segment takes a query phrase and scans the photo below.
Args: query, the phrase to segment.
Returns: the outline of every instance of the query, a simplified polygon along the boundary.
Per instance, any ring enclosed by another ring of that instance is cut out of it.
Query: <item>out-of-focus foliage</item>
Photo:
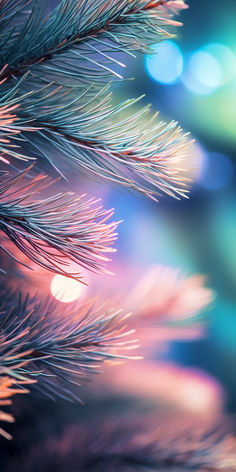
[[[50,472],[54,470],[61,472],[85,472],[89,471],[98,472],[105,472],[162,471],[183,472],[187,471],[204,472],[208,471],[215,472],[219,471],[234,472],[236,468],[236,458],[235,454],[236,440],[231,434],[226,435],[219,429],[220,425],[212,425],[200,420],[198,425],[193,425],[189,418],[179,417],[162,421],[155,412],[150,418],[136,417],[131,418],[114,416],[101,423],[98,418],[93,421],[82,421],[81,425],[68,427],[61,436],[50,436],[40,443],[36,443],[21,452],[17,459],[10,460],[3,472],[15,472],[15,467],[21,467],[26,472]]]

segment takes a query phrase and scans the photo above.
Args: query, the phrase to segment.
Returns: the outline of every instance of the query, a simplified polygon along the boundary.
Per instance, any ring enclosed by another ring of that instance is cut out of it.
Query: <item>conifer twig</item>
[[[0,40],[0,69],[7,64],[4,74],[5,78],[21,75],[29,69],[38,80],[54,80],[65,84],[79,76],[81,83],[109,80],[113,77],[120,76],[115,69],[124,65],[116,57],[119,52],[132,55],[136,51],[144,50],[153,43],[170,37],[169,28],[182,24],[172,19],[173,14],[186,7],[185,1],[177,0],[163,0],[159,1],[141,0],[61,0],[57,8],[47,15],[39,0],[15,0],[13,9],[12,0],[5,0],[0,3],[0,25],[2,33]]]
[[[77,279],[81,278],[80,273],[71,271],[69,263],[74,262],[78,266],[82,266],[95,271],[107,272],[103,264],[109,260],[105,254],[114,251],[111,246],[116,237],[114,231],[118,224],[106,222],[114,212],[103,210],[101,206],[97,206],[98,200],[93,198],[85,200],[85,196],[75,197],[73,193],[69,192],[65,194],[60,193],[42,200],[33,199],[38,191],[48,186],[48,178],[42,175],[24,183],[23,178],[30,168],[14,177],[3,176],[0,180],[0,231],[18,247],[30,260],[48,270]],[[0,248],[14,258],[14,253],[10,253],[5,244],[4,238],[2,236]]]

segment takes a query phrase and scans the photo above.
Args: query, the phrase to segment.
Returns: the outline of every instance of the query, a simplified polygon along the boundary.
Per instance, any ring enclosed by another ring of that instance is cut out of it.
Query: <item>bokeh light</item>
[[[152,78],[157,81],[164,84],[172,84],[178,81],[182,73],[183,67],[183,57],[182,53],[180,49],[172,40],[167,40],[163,42],[153,45],[152,48],[155,53],[156,54],[146,55],[145,62],[146,67],[147,71]]]
[[[228,186],[232,182],[234,175],[234,170],[233,165],[230,159],[226,156],[222,154],[218,153],[211,152],[209,153],[205,153],[204,158],[201,174],[198,179],[199,184],[203,187],[210,190],[216,190],[224,188]]]
[[[221,70],[221,85],[228,83],[236,72],[236,58],[233,53],[229,48],[222,44],[218,43],[211,43],[204,46],[201,50],[204,52],[211,54],[218,62],[220,66]]]
[[[197,51],[192,54],[183,75],[182,80],[185,86],[193,92],[200,95],[207,95],[212,93],[220,87],[222,82],[222,77],[221,68],[219,63],[217,59],[211,54],[203,49]]]
[[[61,302],[65,303],[69,303],[81,297],[86,289],[86,285],[82,284],[82,283],[64,276],[58,274],[53,277],[51,284],[51,292],[54,298]]]

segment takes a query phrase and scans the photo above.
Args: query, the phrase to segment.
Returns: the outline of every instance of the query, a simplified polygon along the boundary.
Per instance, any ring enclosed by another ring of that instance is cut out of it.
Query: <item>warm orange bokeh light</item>
[[[64,303],[68,303],[74,301],[83,295],[86,288],[86,286],[80,282],[66,277],[58,274],[53,277],[51,284],[51,292],[54,298]]]

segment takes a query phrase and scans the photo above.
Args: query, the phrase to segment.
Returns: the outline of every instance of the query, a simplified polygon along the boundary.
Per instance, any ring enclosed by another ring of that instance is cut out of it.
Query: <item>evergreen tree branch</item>
[[[98,373],[104,362],[132,358],[125,352],[136,347],[136,341],[129,338],[133,331],[127,331],[126,322],[128,315],[123,314],[122,311],[95,309],[92,301],[79,308],[73,305],[66,309],[59,303],[49,300],[39,302],[36,297],[22,299],[20,295],[18,303],[11,297],[5,297],[1,307],[0,324],[1,341],[0,346],[0,378],[8,377],[19,384],[19,389],[24,382],[36,381],[35,387],[45,394],[50,398],[57,396],[71,400],[79,400],[77,393],[73,390],[73,386],[81,386],[81,381],[92,373]]]
[[[117,223],[106,222],[114,212],[103,210],[101,206],[96,206],[98,201],[92,198],[86,200],[84,196],[76,197],[70,192],[66,194],[60,193],[42,200],[31,201],[37,192],[48,186],[47,178],[43,175],[23,183],[23,178],[28,170],[15,177],[1,177],[0,182],[0,232],[9,239],[33,262],[48,270],[74,278],[80,279],[80,274],[71,272],[68,263],[73,262],[88,269],[108,273],[103,264],[108,260],[106,253],[114,251],[111,246],[116,236],[115,230]],[[1,238],[0,248],[13,257],[7,248],[4,238]]]
[[[183,0],[163,0],[159,1],[141,0],[62,0],[57,8],[47,15],[42,10],[39,0],[17,0],[13,11],[11,0],[6,0],[0,3],[0,25],[2,33],[0,40],[0,69],[7,64],[4,74],[5,78],[20,75],[30,69],[34,76],[51,81],[51,77],[59,83],[79,77],[82,82],[91,82],[99,80],[106,81],[115,76],[121,76],[115,70],[117,65],[123,66],[115,57],[117,52],[132,54],[136,51],[141,51],[151,44],[169,37],[169,27],[181,24],[171,19],[173,15],[186,6]]]
[[[107,87],[101,90],[91,98],[89,89],[78,96],[75,89],[67,90],[50,85],[43,89],[19,96],[18,84],[9,94],[2,93],[2,107],[13,107],[16,103],[20,104],[16,111],[15,122],[10,126],[17,131],[11,140],[16,146],[23,145],[19,149],[10,147],[7,142],[1,149],[12,156],[26,159],[44,156],[62,174],[65,160],[70,163],[77,163],[80,167],[107,179],[112,180],[129,188],[137,190],[154,198],[164,192],[174,197],[186,196],[188,180],[180,163],[186,158],[187,152],[188,137],[174,121],[169,124],[157,121],[157,114],[150,116],[148,106],[132,112],[125,118],[125,114],[131,106],[135,106],[138,100],[128,100],[117,106],[113,105]]]
[[[9,377],[2,374],[2,370],[0,367],[0,406],[8,406],[12,404],[11,397],[15,395],[30,392],[24,386],[35,382],[31,379],[25,380],[20,382],[13,377]],[[15,420],[12,414],[2,410],[0,410],[0,422],[13,423]],[[4,429],[0,426],[0,435],[9,440],[13,437]]]

